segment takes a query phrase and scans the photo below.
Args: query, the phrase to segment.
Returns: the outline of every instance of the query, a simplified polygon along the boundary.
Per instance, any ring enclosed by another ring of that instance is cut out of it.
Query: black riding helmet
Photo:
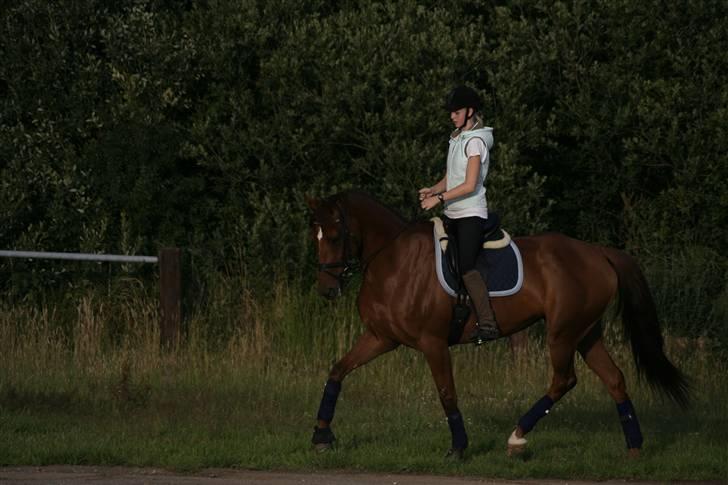
[[[449,112],[453,112],[463,108],[472,108],[476,111],[480,111],[482,107],[482,100],[476,91],[469,87],[464,85],[460,85],[451,90],[446,97],[444,107]]]

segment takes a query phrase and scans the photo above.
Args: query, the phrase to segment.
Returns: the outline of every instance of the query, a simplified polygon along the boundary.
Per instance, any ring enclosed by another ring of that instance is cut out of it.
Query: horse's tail
[[[649,384],[665,393],[669,398],[684,408],[688,408],[690,401],[690,385],[683,373],[672,364],[663,351],[663,339],[654,301],[644,274],[634,259],[624,252],[609,248],[602,248],[605,256],[617,274],[619,289],[619,308],[625,334],[630,341],[635,364],[640,376],[645,375]]]

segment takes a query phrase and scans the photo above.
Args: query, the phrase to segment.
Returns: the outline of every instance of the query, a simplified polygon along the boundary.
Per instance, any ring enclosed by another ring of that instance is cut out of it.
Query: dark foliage
[[[294,279],[311,266],[303,194],[326,195],[352,186],[365,189],[411,218],[423,216],[416,203],[416,188],[433,183],[443,172],[449,121],[440,108],[444,94],[455,83],[465,82],[477,88],[484,97],[487,124],[495,127],[496,145],[489,182],[489,199],[515,235],[550,229],[629,250],[648,263],[664,261],[690,247],[714,256],[721,282],[728,266],[721,252],[728,244],[728,91],[723,74],[728,71],[728,5],[723,1],[677,2],[627,0],[591,3],[497,1],[440,3],[423,1],[375,2],[212,0],[201,2],[79,0],[72,2],[25,0],[0,7],[0,248],[154,254],[161,246],[183,246],[199,279],[223,270],[263,279],[275,272]],[[57,264],[0,262],[0,289],[16,297],[68,281]],[[705,305],[713,305],[726,283],[710,289]]]

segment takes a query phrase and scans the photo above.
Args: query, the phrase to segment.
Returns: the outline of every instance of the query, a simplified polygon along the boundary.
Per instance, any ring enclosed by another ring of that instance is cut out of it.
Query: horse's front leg
[[[399,344],[390,340],[379,338],[367,329],[357,340],[349,352],[331,368],[323,393],[317,416],[317,425],[314,429],[312,441],[317,451],[325,451],[331,448],[335,438],[330,426],[334,416],[336,404],[341,388],[343,379],[353,370],[367,363],[378,356],[396,348]]]
[[[447,458],[462,459],[464,451],[468,445],[468,440],[464,425],[463,418],[457,406],[457,400],[450,353],[446,341],[434,340],[427,343],[420,348],[424,354],[432,373],[438,392],[439,397],[445,413],[451,433],[451,447],[446,456]]]

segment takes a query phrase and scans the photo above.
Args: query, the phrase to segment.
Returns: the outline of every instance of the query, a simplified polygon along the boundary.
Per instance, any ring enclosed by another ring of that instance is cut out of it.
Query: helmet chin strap
[[[466,116],[462,125],[463,126],[458,127],[458,131],[462,131],[467,124],[470,119],[474,116],[475,112],[476,111],[472,108],[465,108],[469,111],[466,111],[466,112]],[[472,112],[469,114],[467,114],[468,112]]]

